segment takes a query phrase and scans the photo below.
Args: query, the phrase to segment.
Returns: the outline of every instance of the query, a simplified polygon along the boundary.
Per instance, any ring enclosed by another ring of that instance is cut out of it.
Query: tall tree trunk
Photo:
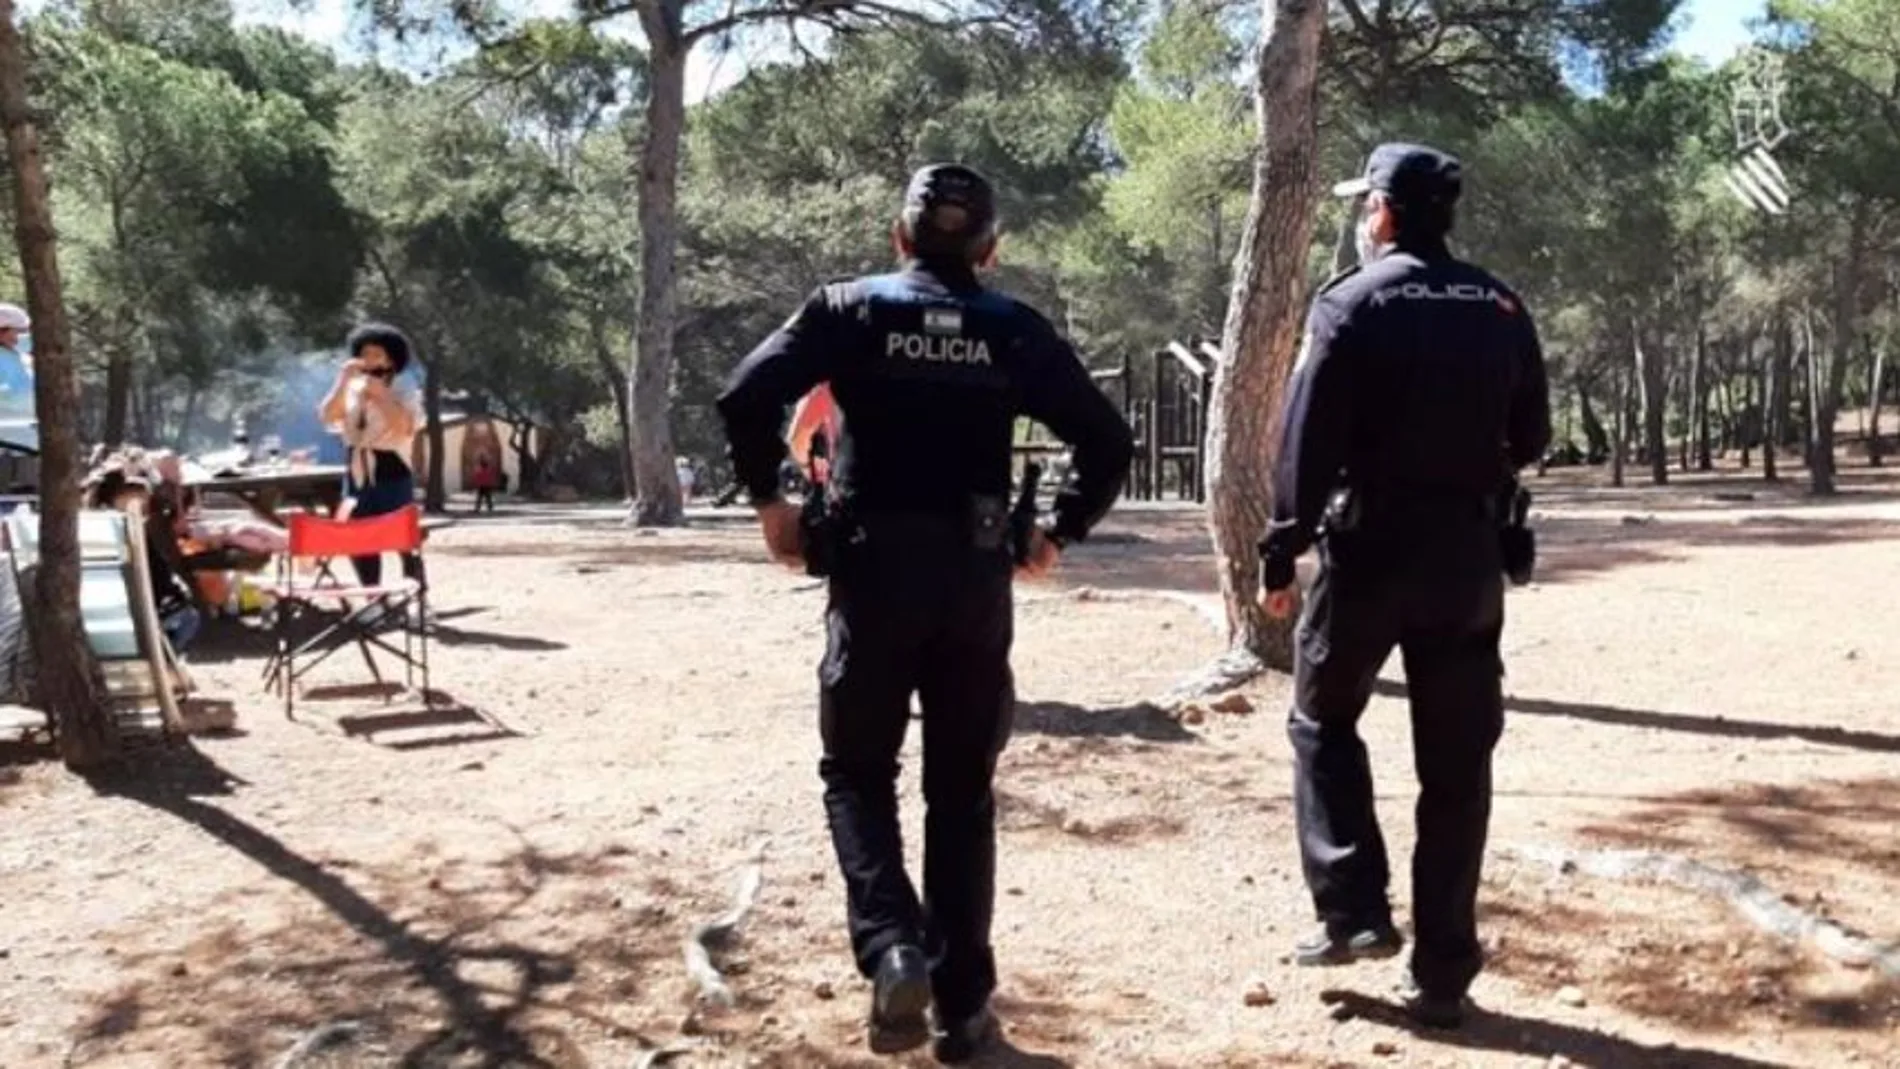
[[[1619,488],[1623,486],[1627,450],[1629,401],[1632,369],[1619,366],[1616,372],[1616,389],[1613,439],[1611,445],[1611,460],[1612,464],[1611,485]]]
[[[1579,372],[1574,381],[1586,443],[1586,462],[1597,463],[1609,456],[1611,452],[1608,435],[1599,416],[1593,409],[1588,388]]]
[[[632,463],[636,493],[631,519],[641,526],[678,524],[684,514],[669,421],[674,339],[677,313],[676,252],[678,233],[677,191],[680,150],[685,120],[685,71],[689,45],[682,31],[682,0],[658,0],[639,7],[648,47],[648,94],[645,135],[641,150],[639,214],[642,265],[640,315],[631,382]]]
[[[1642,324],[1633,318],[1630,324],[1633,365],[1638,373],[1639,399],[1642,407],[1644,438],[1644,454],[1650,468],[1652,482],[1657,485],[1666,484],[1668,479],[1668,454],[1666,438],[1667,371],[1666,359],[1652,348],[1646,348],[1642,341]]]
[[[1697,324],[1693,371],[1693,389],[1695,397],[1692,432],[1696,442],[1697,469],[1706,472],[1713,470],[1710,418],[1711,412],[1710,389],[1710,371],[1707,360],[1708,341],[1705,325]]]
[[[1810,372],[1811,420],[1810,472],[1811,492],[1830,495],[1836,491],[1835,424],[1845,385],[1847,368],[1854,345],[1870,216],[1869,201],[1857,197],[1848,221],[1846,258],[1835,267],[1830,355],[1823,358],[1815,346],[1811,316],[1804,316]],[[1820,366],[1824,359],[1827,365],[1823,376]]]
[[[132,365],[123,340],[115,340],[109,349],[105,384],[106,404],[101,442],[109,447],[117,447],[126,441],[130,410],[130,396]]]
[[[438,515],[447,512],[447,498],[445,480],[446,463],[445,450],[445,432],[442,422],[442,378],[443,354],[438,344],[437,350],[431,354],[433,358],[424,362],[424,409],[427,446],[427,469],[424,499],[424,511]]]
[[[1790,361],[1790,342],[1785,310],[1776,309],[1771,344],[1765,351],[1762,415],[1762,468],[1764,480],[1772,482],[1778,480],[1777,460],[1784,421],[1787,368]]]
[[[1295,356],[1303,312],[1305,257],[1313,229],[1316,178],[1318,57],[1327,13],[1327,0],[1262,0],[1263,38],[1257,53],[1256,118],[1260,134],[1245,232],[1236,258],[1207,435],[1210,528],[1216,550],[1230,644],[1270,668],[1292,668],[1292,621],[1270,621],[1257,605],[1258,543],[1271,516],[1270,481],[1281,415],[1281,397]]]
[[[608,384],[614,400],[619,436],[619,465],[625,500],[629,503],[635,502],[637,484],[633,464],[633,438],[631,416],[631,402],[627,370],[615,360],[605,337],[605,324],[599,314],[590,314],[590,328],[596,361]]]
[[[175,447],[181,453],[191,451],[192,432],[202,400],[202,387],[194,381],[189,387],[181,413],[179,427],[174,441]]]
[[[1812,309],[1803,307],[1802,317],[1807,423],[1804,441],[1804,453],[1810,481],[1810,492],[1819,495],[1832,494],[1835,490],[1832,458],[1833,436],[1833,413],[1826,411],[1826,388],[1821,379],[1828,374],[1816,349]]]
[[[80,566],[77,521],[80,504],[77,382],[71,360],[49,191],[27,94],[27,64],[11,0],[0,0],[0,111],[12,172],[17,243],[33,327],[36,416],[40,435],[40,496],[39,561],[31,609],[38,698],[55,723],[60,754],[70,769],[92,768],[115,760],[120,750],[116,724],[103,703],[104,683],[84,634],[79,608]]]
[[[1885,345],[1875,346],[1870,337],[1863,336],[1863,347],[1869,351],[1868,355],[1871,368],[1869,388],[1870,410],[1868,419],[1867,448],[1869,465],[1879,467],[1882,462],[1880,420],[1883,398]]]

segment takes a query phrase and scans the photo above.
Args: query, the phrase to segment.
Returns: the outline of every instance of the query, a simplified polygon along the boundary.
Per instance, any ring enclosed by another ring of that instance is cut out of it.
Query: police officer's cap
[[[1425,145],[1395,142],[1378,145],[1369,156],[1363,176],[1339,183],[1333,187],[1334,196],[1359,197],[1376,190],[1400,205],[1449,207],[1458,200],[1462,187],[1462,163],[1452,155]]]
[[[943,238],[973,243],[988,237],[997,221],[994,191],[988,181],[972,168],[959,164],[932,164],[915,171],[906,190],[903,214],[905,227],[914,237],[922,231],[931,232]]]

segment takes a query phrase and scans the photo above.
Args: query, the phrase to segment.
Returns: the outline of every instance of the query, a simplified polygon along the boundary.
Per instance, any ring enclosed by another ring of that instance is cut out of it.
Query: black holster
[[[832,574],[836,563],[840,521],[830,505],[825,487],[819,483],[808,493],[801,508],[800,521],[800,544],[807,574],[814,577],[825,577]]]
[[[1499,513],[1503,521],[1499,529],[1499,544],[1504,573],[1512,584],[1520,586],[1528,584],[1533,577],[1536,556],[1535,535],[1528,525],[1528,516],[1532,495],[1512,478],[1501,492]]]
[[[1025,564],[1029,557],[1031,541],[1038,518],[1037,495],[1042,474],[1041,464],[1030,462],[1025,465],[1023,482],[1016,500],[1008,516],[1010,547],[1014,563],[1018,565]]]

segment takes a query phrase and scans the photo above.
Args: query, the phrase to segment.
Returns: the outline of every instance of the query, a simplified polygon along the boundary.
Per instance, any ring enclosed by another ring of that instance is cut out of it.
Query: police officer
[[[1367,753],[1355,727],[1392,647],[1400,649],[1409,690],[1419,796],[1412,890],[1415,944],[1405,987],[1410,1010],[1423,1025],[1453,1028],[1462,1021],[1466,991],[1482,966],[1474,910],[1491,802],[1491,755],[1502,729],[1500,634],[1504,622],[1499,490],[1546,449],[1551,432],[1546,373],[1534,326],[1520,298],[1499,279],[1451,255],[1446,244],[1462,182],[1460,161],[1428,146],[1394,143],[1374,149],[1362,177],[1335,186],[1335,194],[1360,199],[1359,266],[1328,282],[1311,306],[1302,350],[1289,387],[1274,481],[1272,522],[1261,546],[1264,608],[1281,619],[1291,610],[1295,559],[1318,540],[1320,565],[1296,632],[1295,697],[1288,727],[1295,757],[1295,798],[1304,873],[1323,927],[1295,950],[1302,966],[1397,955],[1404,944],[1390,917],[1387,856],[1377,822]]]
[[[786,407],[819,383],[828,383],[842,419],[832,453],[830,494],[846,529],[829,580],[826,650],[819,667],[823,798],[846,889],[850,938],[859,970],[873,981],[870,1040],[877,1051],[907,1050],[931,1038],[926,1010],[935,1018],[934,1054],[944,1062],[967,1060],[996,1034],[988,1003],[996,981],[990,936],[996,862],[992,773],[1012,727],[1013,557],[1007,530],[1014,421],[1035,418],[1074,448],[1074,481],[1055,498],[1053,528],[1032,534],[1025,574],[1045,573],[1065,544],[1082,540],[1113,503],[1133,453],[1130,429],[1050,323],[1023,303],[983,287],[975,272],[995,262],[997,218],[991,186],[967,166],[935,164],[914,174],[892,233],[902,271],[825,285],[739,365],[718,402],[736,471],[757,509],[769,552],[787,566],[803,566],[798,510],[778,497],[777,467],[787,451],[780,434]],[[923,712],[924,874],[921,902],[904,867],[896,798],[899,754],[915,692]]]

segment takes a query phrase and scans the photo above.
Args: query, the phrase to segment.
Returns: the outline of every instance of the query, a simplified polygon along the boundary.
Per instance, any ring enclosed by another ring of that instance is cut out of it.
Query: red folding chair
[[[413,690],[417,671],[422,675],[424,704],[430,702],[426,586],[410,579],[370,586],[346,584],[337,579],[328,562],[342,558],[421,552],[421,510],[413,504],[393,513],[364,519],[339,520],[297,513],[289,517],[288,544],[279,583],[270,591],[276,600],[275,621],[276,651],[267,670],[267,687],[283,686],[287,719],[294,719],[294,697],[297,680],[337,650],[352,642],[359,648],[378,686],[384,681],[370,647],[377,647],[405,664],[405,684]],[[292,648],[291,627],[310,612],[328,613],[335,617],[314,636]],[[319,573],[306,586],[296,584],[296,562],[315,559]],[[386,638],[389,620],[398,620],[403,639],[400,649]]]

